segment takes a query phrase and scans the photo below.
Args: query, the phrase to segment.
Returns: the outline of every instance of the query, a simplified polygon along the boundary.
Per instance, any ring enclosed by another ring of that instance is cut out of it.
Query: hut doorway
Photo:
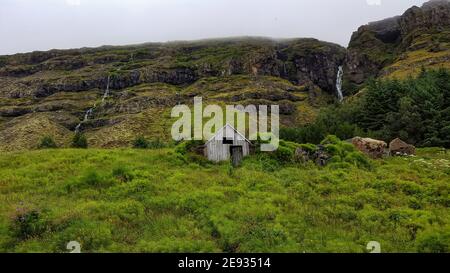
[[[241,146],[232,145],[234,146],[230,146],[230,152],[232,163],[233,166],[235,167],[239,166],[243,158],[243,147]]]

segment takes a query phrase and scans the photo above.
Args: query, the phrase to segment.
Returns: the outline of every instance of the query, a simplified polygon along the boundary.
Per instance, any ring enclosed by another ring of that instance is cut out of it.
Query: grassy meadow
[[[171,148],[152,150],[122,149],[54,149],[0,154],[0,252],[68,252],[66,246],[69,241],[79,241],[83,252],[368,252],[366,246],[369,241],[380,241],[382,252],[450,252],[450,152],[436,148],[419,149],[417,157],[398,157],[369,162],[371,167],[334,164],[322,168],[314,165],[297,163],[281,164],[260,155],[254,155],[246,159],[240,168],[234,169],[227,164],[212,164],[199,159],[190,161]]]

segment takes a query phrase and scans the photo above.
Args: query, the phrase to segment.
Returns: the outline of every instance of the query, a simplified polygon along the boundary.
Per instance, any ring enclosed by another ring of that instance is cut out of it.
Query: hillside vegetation
[[[333,163],[323,168],[308,164],[282,162],[265,154],[248,157],[240,169],[231,169],[228,164],[215,165],[199,160],[189,160],[170,149],[148,150],[69,150],[62,149],[0,154],[0,252],[67,252],[66,245],[69,241],[80,241],[83,252],[335,252],[367,252],[366,246],[369,241],[379,241],[383,252],[450,252],[450,211],[449,207],[450,153],[442,149],[420,149],[417,157],[402,157],[373,161],[369,160],[369,165]]]
[[[358,92],[368,79],[380,77],[394,79],[402,79],[420,74],[422,67],[430,69],[450,68],[450,2],[446,0],[432,0],[420,7],[414,6],[401,15],[362,26],[353,34],[349,44],[345,69],[345,90],[348,95]]]
[[[399,137],[415,145],[423,147],[450,147],[450,71],[445,69],[438,70],[424,70],[415,78],[400,80],[383,79],[370,81],[362,92],[340,105],[333,105],[322,109],[318,115],[317,119],[309,125],[296,128],[285,128],[281,130],[282,138],[300,143],[317,143],[328,134],[333,134],[343,139],[349,139],[357,135],[377,138],[389,142],[393,139]]]
[[[68,147],[76,127],[83,119],[87,110],[96,105],[86,122],[82,123],[80,128],[86,135],[92,146],[105,148],[129,146],[137,135],[168,140],[171,126],[170,110],[178,104],[193,104],[193,96],[202,96],[205,103],[280,105],[281,121],[285,126],[307,123],[314,119],[319,107],[333,101],[338,67],[345,59],[345,49],[337,45],[312,39],[275,40],[260,38],[238,38],[159,44],[146,44],[134,46],[37,52],[0,57],[0,150],[22,150],[35,148],[43,136],[52,135],[59,146]],[[101,102],[108,86],[108,98]]]

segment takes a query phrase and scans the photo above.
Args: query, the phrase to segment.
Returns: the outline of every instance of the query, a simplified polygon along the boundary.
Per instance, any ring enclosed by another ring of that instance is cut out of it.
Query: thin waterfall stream
[[[84,118],[75,128],[75,133],[79,133],[82,125],[87,122],[92,115],[97,106],[96,102],[92,107],[87,110],[84,116]],[[107,81],[107,85],[104,93],[103,94],[101,103],[104,104],[105,101],[109,95],[110,81],[110,76],[108,76]]]
[[[339,66],[337,75],[336,86],[338,99],[341,103],[343,101],[344,97],[342,87],[343,81],[343,77],[344,73],[343,66]]]

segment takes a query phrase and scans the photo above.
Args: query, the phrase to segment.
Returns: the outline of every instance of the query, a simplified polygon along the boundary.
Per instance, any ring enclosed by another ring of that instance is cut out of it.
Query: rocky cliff
[[[35,147],[42,136],[51,135],[63,146],[67,145],[76,127],[84,117],[87,110],[96,105],[87,122],[82,123],[81,130],[88,135],[93,146],[106,147],[126,145],[138,135],[167,138],[170,131],[170,109],[178,103],[192,103],[193,96],[202,95],[205,100],[241,104],[271,104],[275,102],[280,105],[284,125],[313,117],[314,105],[334,96],[338,68],[345,60],[345,49],[337,45],[312,39],[276,40],[257,38],[243,38],[159,44],[148,44],[124,47],[105,47],[92,49],[56,50],[0,57],[0,146],[7,150]],[[110,90],[108,98],[102,104],[101,99],[108,85]]]
[[[397,77],[404,77],[418,72],[422,66],[431,67],[449,67],[450,55],[450,2],[446,0],[434,0],[426,3],[421,7],[414,6],[406,11],[403,15],[362,26],[353,34],[348,48],[345,71],[345,89],[350,93],[356,91],[361,84],[370,77],[386,76]]]
[[[202,96],[206,103],[231,104],[280,104],[282,126],[298,126],[313,121],[319,107],[335,101],[338,67],[344,65],[344,94],[349,95],[358,92],[369,77],[391,77],[402,78],[419,72],[423,68],[450,67],[450,4],[448,0],[426,2],[422,7],[411,7],[403,15],[362,26],[352,36],[348,50],[337,45],[312,39],[275,40],[260,38],[221,39],[192,42],[155,43],[132,46],[73,49],[0,56],[0,150],[11,150],[35,148],[43,136],[52,136],[59,146],[68,146],[77,126],[87,135],[91,147],[115,147],[129,145],[132,140],[140,135],[150,138],[162,138],[168,140],[171,124],[170,111],[173,106],[182,103],[191,104],[194,96]],[[82,123],[87,113],[88,119]]]

